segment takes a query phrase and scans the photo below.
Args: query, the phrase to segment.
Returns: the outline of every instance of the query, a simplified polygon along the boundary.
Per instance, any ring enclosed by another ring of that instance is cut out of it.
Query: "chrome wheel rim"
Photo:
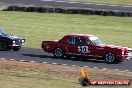
[[[59,48],[58,47],[55,51],[55,56],[57,57],[61,57],[63,54],[61,49]]]
[[[106,56],[106,61],[110,63],[114,61],[114,59],[115,59],[113,54],[112,53],[108,53]]]

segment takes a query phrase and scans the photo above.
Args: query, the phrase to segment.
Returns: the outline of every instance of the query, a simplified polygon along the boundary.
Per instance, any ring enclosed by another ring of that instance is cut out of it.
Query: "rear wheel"
[[[58,58],[64,57],[64,51],[60,48],[56,48],[53,53],[54,56]]]

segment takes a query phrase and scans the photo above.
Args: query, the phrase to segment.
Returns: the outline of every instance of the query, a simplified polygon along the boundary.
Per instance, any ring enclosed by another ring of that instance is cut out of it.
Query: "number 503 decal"
[[[81,53],[89,53],[89,51],[88,46],[78,46],[78,52]]]

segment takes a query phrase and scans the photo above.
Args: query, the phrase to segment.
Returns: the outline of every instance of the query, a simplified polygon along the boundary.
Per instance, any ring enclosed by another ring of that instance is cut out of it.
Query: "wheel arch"
[[[117,58],[116,54],[111,51],[107,51],[109,52],[105,52],[103,55],[103,59],[105,59],[105,56],[109,53],[113,54],[115,56],[115,60]]]
[[[65,49],[61,47],[54,47],[52,51],[52,53],[53,53],[55,49],[59,48],[62,49],[62,50],[65,54]]]

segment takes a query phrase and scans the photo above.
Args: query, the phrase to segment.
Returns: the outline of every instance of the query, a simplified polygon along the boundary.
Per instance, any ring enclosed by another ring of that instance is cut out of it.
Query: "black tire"
[[[92,84],[91,83],[90,79],[89,79],[85,77],[80,80],[80,84],[83,86],[87,86]]]
[[[58,48],[54,49],[53,53],[54,57],[60,58],[64,57],[64,52],[61,48]]]
[[[65,59],[71,59],[71,56],[69,55],[65,55]]]
[[[124,61],[118,60],[116,60],[115,63],[118,64],[122,63]]]
[[[15,51],[19,51],[20,49],[20,47],[13,47],[12,50]]]
[[[11,49],[8,44],[7,44],[3,42],[1,42],[0,45],[0,51],[6,51],[11,50]]]
[[[107,63],[112,64],[116,62],[116,58],[114,54],[112,53],[107,53],[104,57],[104,58],[106,62]]]

